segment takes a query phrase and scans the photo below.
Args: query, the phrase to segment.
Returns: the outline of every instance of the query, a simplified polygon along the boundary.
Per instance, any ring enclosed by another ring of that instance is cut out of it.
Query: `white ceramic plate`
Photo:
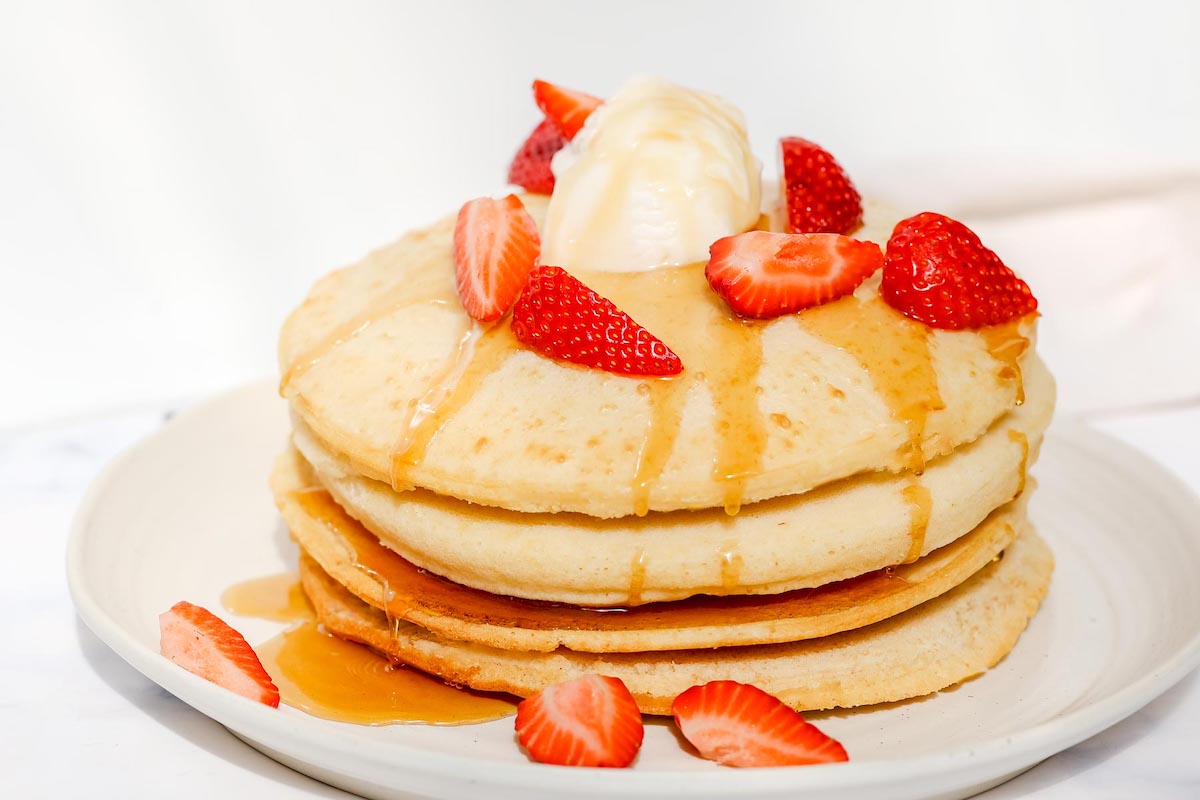
[[[573,769],[530,764],[515,744],[511,720],[464,727],[399,726],[372,728],[325,721],[286,707],[275,710],[245,700],[178,668],[158,655],[157,614],[182,598],[218,610],[221,591],[237,581],[294,568],[296,552],[279,521],[265,485],[270,464],[287,439],[287,416],[273,386],[263,382],[221,397],[186,413],[114,462],[96,481],[78,513],[68,552],[68,581],[80,615],[96,634],[138,670],[266,754],[320,780],[376,798],[488,796],[497,800],[541,798],[679,798],[754,797],[845,799],[960,798],[988,788],[1124,718],[1173,685],[1200,662],[1200,504],[1184,485],[1144,456],[1087,428],[1061,426],[1047,438],[1036,472],[1040,482],[1030,514],[1058,558],[1051,594],[1012,654],[988,674],[937,696],[871,709],[808,715],[848,747],[849,764],[756,770],[721,768],[684,752],[666,723],[649,723],[643,752],[632,770]],[[280,630],[274,623],[240,618],[231,621],[255,644]]]

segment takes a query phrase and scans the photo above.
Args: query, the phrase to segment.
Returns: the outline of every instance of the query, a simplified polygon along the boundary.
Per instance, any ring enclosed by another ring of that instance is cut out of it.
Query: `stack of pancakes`
[[[1053,410],[1054,382],[1032,349],[1034,318],[978,331],[938,331],[903,317],[878,298],[878,275],[848,298],[767,322],[738,320],[708,287],[701,264],[639,273],[575,273],[679,354],[685,370],[673,378],[634,378],[558,363],[520,346],[504,320],[485,328],[468,318],[455,295],[451,216],[321,280],[284,326],[279,351],[293,423],[292,447],[278,459],[271,483],[276,502],[300,547],[303,584],[326,628],[457,684],[523,695],[588,672],[620,677],[646,713],[666,714],[679,691],[717,678],[752,683],[800,710],[895,701],[933,692],[980,673],[1007,654],[1046,593],[1053,559],[1026,519],[1027,474]],[[884,244],[895,218],[868,204],[866,225],[853,236]],[[523,201],[540,226],[546,199],[529,195]]]

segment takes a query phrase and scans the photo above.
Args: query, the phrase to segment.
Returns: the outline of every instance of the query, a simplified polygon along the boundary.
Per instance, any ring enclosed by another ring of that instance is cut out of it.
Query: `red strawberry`
[[[176,664],[203,678],[243,696],[272,707],[278,707],[280,700],[279,692],[254,651],[240,634],[206,609],[181,600],[160,616],[160,652]]]
[[[704,272],[713,289],[740,315],[758,318],[771,318],[828,302],[850,293],[883,264],[883,255],[877,245],[835,234],[792,234],[751,231],[717,240],[710,248],[710,259]]]
[[[614,305],[559,267],[539,266],[530,273],[528,282],[514,308],[512,326],[517,339],[533,349],[549,357],[618,374],[645,376],[675,375],[683,371],[679,357],[664,344]]]
[[[848,761],[848,756],[843,746],[804,720],[802,716],[771,695],[753,686],[725,680],[712,682],[686,690],[675,698],[672,707],[675,722],[684,736],[705,758],[736,767],[786,766]]]
[[[535,101],[546,117],[553,121],[565,138],[569,141],[579,132],[588,117],[604,101],[594,96],[560,87],[541,80],[534,80],[533,85]]]
[[[547,688],[519,703],[515,724],[518,740],[534,760],[544,763],[572,766],[607,767],[628,767],[634,759],[642,744],[644,732],[641,714],[632,695],[619,678],[588,674]]]
[[[885,301],[900,312],[935,328],[952,329],[975,328],[999,324],[1036,311],[1038,305],[1027,284],[1019,278],[966,226],[940,214],[923,212],[898,223],[887,245],[881,289]]]
[[[510,165],[508,175],[508,182],[522,187],[528,191],[540,194],[550,194],[554,187],[554,177],[550,167],[552,156],[567,143],[552,120],[544,119],[533,131],[518,151]]]
[[[460,209],[454,233],[453,250],[458,293],[468,314],[479,321],[491,321],[499,318],[511,307],[540,255],[540,241],[535,224],[519,199],[513,194],[502,199],[482,198],[469,201]]]
[[[842,168],[829,153],[816,144],[801,138],[789,137],[781,140],[784,189],[787,205],[790,230],[799,233],[813,233],[818,232],[847,234],[862,223],[862,206],[861,197]]]

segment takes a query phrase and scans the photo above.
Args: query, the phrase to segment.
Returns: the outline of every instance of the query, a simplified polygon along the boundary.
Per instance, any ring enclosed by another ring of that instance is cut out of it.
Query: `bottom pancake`
[[[669,714],[673,697],[691,686],[722,678],[754,684],[799,710],[851,707],[901,700],[935,692],[983,672],[1009,653],[1046,594],[1054,562],[1047,545],[1027,525],[1021,535],[994,561],[953,590],[901,614],[863,628],[796,643],[648,653],[588,654],[563,649],[548,653],[514,651],[440,638],[423,628],[386,615],[357,598],[328,575],[307,554],[301,557],[301,579],[322,623],[330,632],[365,644],[455,684],[527,696],[556,683],[593,672],[623,679],[645,714]]]

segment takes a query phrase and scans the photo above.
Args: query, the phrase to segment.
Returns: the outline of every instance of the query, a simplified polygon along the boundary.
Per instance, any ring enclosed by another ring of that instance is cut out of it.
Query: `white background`
[[[946,187],[987,199],[993,180],[1017,175],[1016,194],[1044,173],[1142,169],[1172,180],[1200,164],[1200,4],[1188,2],[815,2],[439,3],[199,0],[195,2],[3,3],[0,42],[0,428],[108,407],[203,394],[271,372],[277,326],[316,276],[477,195],[501,191],[508,159],[538,118],[527,87],[535,75],[605,96],[634,73],[659,74],[725,95],[745,111],[759,156],[770,168],[778,135],[802,134],[830,147],[864,188],[946,209]],[[1061,378],[1070,378],[1071,349],[1047,341]],[[1191,390],[1190,383],[1149,399],[1157,402]],[[967,177],[990,167],[985,180]]]

